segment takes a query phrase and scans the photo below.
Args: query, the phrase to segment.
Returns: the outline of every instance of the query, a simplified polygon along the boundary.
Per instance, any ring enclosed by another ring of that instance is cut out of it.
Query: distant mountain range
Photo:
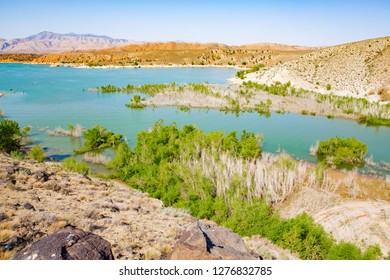
[[[74,33],[62,34],[45,31],[25,38],[19,38],[8,40],[0,38],[0,53],[37,53],[41,54],[48,53],[59,53],[69,51],[73,51],[95,49],[100,49],[113,47],[126,44],[135,43],[135,41],[131,41],[124,39],[114,39],[110,37],[90,34],[76,34]]]

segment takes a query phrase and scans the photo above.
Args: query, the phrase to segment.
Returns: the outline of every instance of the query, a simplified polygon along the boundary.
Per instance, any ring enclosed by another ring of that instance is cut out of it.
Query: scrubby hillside
[[[390,37],[383,37],[320,49],[301,56],[297,59],[280,63],[248,75],[248,79],[259,81],[261,83],[272,83],[278,81],[283,83],[289,81],[294,85],[303,88],[327,92],[331,91],[335,92],[352,94],[358,96],[380,94],[376,98],[384,100],[388,98],[387,91],[390,87],[390,76],[388,71],[390,70]]]

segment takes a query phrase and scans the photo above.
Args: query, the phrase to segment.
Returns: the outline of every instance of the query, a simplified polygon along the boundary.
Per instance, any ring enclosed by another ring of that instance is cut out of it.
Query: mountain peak
[[[62,34],[49,31],[43,31],[22,39],[0,40],[0,53],[57,53],[75,50],[100,49],[118,46],[128,43],[128,40],[124,39],[114,39],[105,35],[83,34],[70,33]]]

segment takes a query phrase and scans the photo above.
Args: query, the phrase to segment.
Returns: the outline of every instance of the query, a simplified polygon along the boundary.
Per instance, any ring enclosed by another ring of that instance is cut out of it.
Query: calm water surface
[[[67,137],[50,137],[40,130],[47,128],[52,130],[59,126],[65,128],[70,124],[81,124],[84,128],[100,124],[118,133],[122,133],[128,140],[131,146],[135,145],[137,132],[147,129],[160,118],[166,123],[176,122],[180,126],[191,123],[204,131],[222,130],[227,132],[247,130],[262,134],[265,138],[263,149],[269,152],[285,151],[300,159],[315,161],[309,154],[309,149],[316,141],[336,136],[349,137],[356,137],[368,145],[369,153],[376,162],[390,162],[390,127],[372,128],[360,125],[353,121],[340,119],[329,119],[325,117],[305,116],[294,114],[272,114],[269,118],[253,113],[244,113],[238,117],[217,111],[193,109],[189,112],[182,112],[175,108],[148,108],[141,110],[132,110],[123,105],[129,102],[130,94],[102,94],[86,91],[86,89],[102,85],[112,84],[118,86],[124,86],[129,83],[134,84],[157,83],[170,83],[207,82],[215,84],[227,84],[227,79],[234,75],[236,70],[223,68],[154,68],[124,69],[100,69],[54,68],[43,65],[0,64],[0,91],[10,93],[0,99],[0,107],[6,114],[7,118],[18,121],[22,127],[28,125],[33,126],[32,137],[41,145],[47,148],[47,153],[58,158],[71,155],[73,149],[81,144],[79,140],[73,140]]]

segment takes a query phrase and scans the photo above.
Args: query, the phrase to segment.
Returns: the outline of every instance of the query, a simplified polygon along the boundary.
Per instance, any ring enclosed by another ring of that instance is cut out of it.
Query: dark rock
[[[227,228],[219,227],[213,222],[205,222],[199,221],[190,225],[184,232],[179,240],[175,245],[171,253],[167,257],[168,260],[250,260],[261,259],[261,257],[257,255],[253,255],[246,249],[243,241],[240,236],[234,233]]]
[[[113,260],[114,258],[112,254],[110,243],[99,236],[90,232],[86,232],[76,228],[69,226],[45,237],[20,251],[14,256],[13,260]]]
[[[6,168],[6,170],[9,176],[10,175],[11,175],[15,173],[16,169],[13,167],[10,166]]]
[[[47,173],[47,172],[39,170],[40,171],[35,172],[35,175],[34,176],[36,180],[45,182],[48,181],[48,180],[50,176],[51,175]]]
[[[95,231],[99,230],[103,231],[103,230],[107,229],[107,227],[96,225],[92,225],[90,228],[91,231]]]
[[[27,202],[28,203],[24,203],[23,205],[23,209],[24,208],[28,210],[32,210],[35,211],[35,209],[33,205]]]
[[[0,213],[0,223],[3,219],[4,221],[7,217],[7,215],[5,213],[1,212]]]
[[[22,167],[18,167],[14,169],[16,170],[14,171],[18,172],[22,172],[26,174],[27,175],[31,175],[31,170],[27,168]]]
[[[110,209],[111,212],[120,212],[120,211],[119,207],[115,206],[111,206]]]
[[[12,250],[17,247],[24,246],[26,242],[26,240],[21,237],[15,236],[14,236],[0,243],[0,247],[4,247],[5,250]]]

